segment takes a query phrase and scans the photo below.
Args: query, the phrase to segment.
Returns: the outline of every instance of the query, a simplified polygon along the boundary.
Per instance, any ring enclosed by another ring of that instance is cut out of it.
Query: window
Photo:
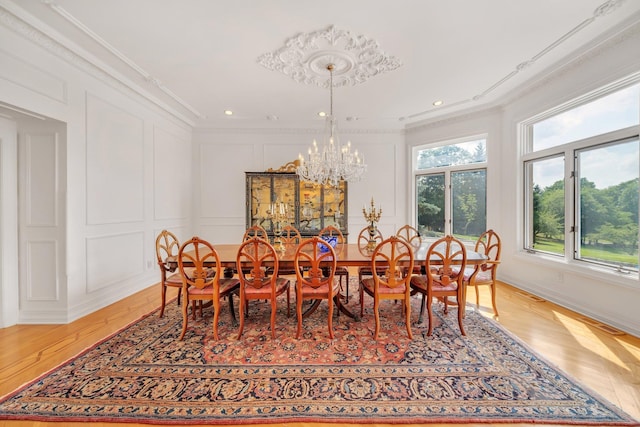
[[[486,138],[473,138],[459,141],[452,141],[436,147],[415,147],[413,151],[415,186],[415,211],[417,228],[424,237],[438,238],[447,234],[452,234],[461,239],[474,242],[480,234],[486,230],[486,168],[478,168],[486,164]]]
[[[523,134],[530,137],[524,141],[523,167],[525,191],[524,248],[530,252],[541,252],[573,262],[595,264],[614,268],[621,272],[638,271],[638,224],[640,184],[640,145],[638,136],[640,120],[640,83],[610,89],[605,95],[586,97],[579,106],[577,101],[548,115],[523,124]]]

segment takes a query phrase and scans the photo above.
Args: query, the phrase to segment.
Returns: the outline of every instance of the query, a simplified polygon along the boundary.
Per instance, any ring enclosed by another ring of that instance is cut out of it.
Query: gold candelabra
[[[377,223],[382,215],[382,210],[379,206],[377,210],[374,206],[374,200],[372,196],[371,200],[371,204],[368,212],[364,206],[363,209],[363,213],[364,217],[369,224],[368,228],[369,236],[369,240],[367,245],[366,250],[371,252],[375,250],[377,243],[375,237],[377,233]]]
[[[288,205],[282,202],[277,202],[271,203],[267,212],[267,216],[272,222],[274,233],[274,247],[276,250],[283,251],[285,250],[282,240],[282,230],[283,224],[287,224],[289,219],[289,215]]]

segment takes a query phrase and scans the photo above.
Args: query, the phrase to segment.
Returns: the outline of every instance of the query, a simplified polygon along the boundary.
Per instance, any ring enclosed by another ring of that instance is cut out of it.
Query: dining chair
[[[245,230],[243,237],[243,241],[256,236],[268,241],[269,241],[268,233],[267,232],[264,228],[259,225],[253,225]]]
[[[281,241],[285,247],[295,247],[303,240],[299,230],[290,224],[288,224],[282,228]],[[279,273],[277,273],[281,276],[286,276],[295,275],[295,270],[291,267],[289,268],[280,268]]]
[[[476,294],[476,306],[479,307],[479,295],[478,286],[486,285],[490,287],[492,306],[495,317],[499,316],[496,303],[496,280],[497,268],[500,262],[501,250],[501,240],[498,234],[494,230],[490,229],[481,234],[475,244],[475,251],[487,256],[488,260],[477,268],[471,267],[467,267],[464,271],[464,282],[466,287],[474,286]]]
[[[432,306],[433,298],[441,299],[444,304],[444,313],[448,314],[448,297],[455,297],[455,302],[458,307],[458,323],[462,335],[466,335],[463,325],[465,298],[465,291],[463,281],[467,258],[466,249],[463,243],[451,235],[447,235],[433,243],[427,251],[425,258],[425,275],[412,275],[410,284],[413,294],[418,293],[422,294],[422,303],[418,323],[422,323],[424,311],[426,305],[429,322],[427,335],[431,336],[433,332],[433,319]]]
[[[422,237],[418,230],[414,227],[408,224],[406,224],[398,229],[395,235],[404,240],[412,246],[414,250],[419,248],[422,243]]]
[[[411,328],[411,285],[411,275],[405,272],[412,271],[414,260],[413,248],[405,241],[396,236],[392,236],[378,245],[373,252],[371,268],[372,276],[365,278],[360,282],[361,296],[360,301],[362,317],[364,313],[363,292],[373,297],[374,301],[375,330],[374,335],[374,340],[378,339],[380,328],[379,308],[381,300],[390,300],[403,301],[404,316],[408,337],[413,340]]]
[[[345,289],[345,304],[347,304],[349,299],[349,271],[348,267],[342,266],[336,268],[335,275],[338,276],[341,289]],[[323,228],[318,234],[319,237],[333,236],[337,236],[337,244],[340,245],[347,243],[341,230],[333,225],[328,225]],[[343,286],[343,278],[347,279],[346,280],[345,286]]]
[[[397,236],[405,241],[413,247],[414,251],[418,250],[423,242],[422,237],[419,231],[414,227],[408,224],[406,224],[398,229],[396,232],[396,236]],[[421,266],[419,263],[415,263],[413,269],[413,274],[421,274],[423,271]]]
[[[327,300],[328,308],[328,328],[330,339],[334,338],[332,323],[334,302],[340,309],[340,283],[334,281],[334,275],[337,265],[337,259],[334,249],[325,241],[318,236],[314,236],[301,242],[294,255],[294,265],[296,272],[296,298],[297,328],[296,339],[301,337],[303,320],[302,305],[305,300],[310,300],[315,303],[322,300]]]
[[[237,258],[237,267],[240,284],[239,295],[240,302],[239,307],[240,323],[238,336],[240,340],[243,332],[247,305],[249,300],[269,300],[271,309],[270,321],[271,333],[272,338],[275,338],[275,326],[277,306],[277,297],[287,292],[287,317],[290,317],[290,279],[278,277],[279,267],[278,256],[273,246],[268,242],[258,237],[253,237],[243,242],[238,249]]]
[[[157,263],[159,267],[161,275],[161,279],[160,283],[161,289],[161,304],[159,316],[162,319],[165,309],[167,288],[170,287],[178,289],[177,305],[180,305],[181,295],[180,288],[182,288],[182,279],[180,273],[176,271],[176,264],[172,264],[168,262],[171,259],[175,259],[178,253],[180,246],[179,241],[175,235],[167,230],[162,230],[158,235],[156,239],[156,249]]]
[[[210,242],[194,236],[180,247],[178,254],[178,266],[182,280],[183,306],[182,304],[183,324],[182,330],[179,340],[183,339],[187,329],[188,321],[188,308],[190,301],[192,305],[193,320],[196,318],[196,301],[212,301],[214,310],[213,319],[213,339],[218,340],[218,323],[220,311],[220,300],[227,297],[229,302],[229,308],[233,323],[236,323],[233,305],[233,294],[238,292],[240,282],[238,278],[223,278],[222,268],[218,254]],[[199,311],[202,317],[202,304]]]
[[[367,247],[370,239],[369,228],[368,226],[362,229],[359,233],[357,243],[358,249],[363,255],[370,256],[374,252],[368,252]],[[372,276],[371,266],[370,265],[366,266],[362,266],[358,267],[358,284],[360,284],[365,276]],[[382,233],[376,228],[373,239],[376,243],[376,248],[384,239]],[[362,301],[362,291],[360,291],[360,301]]]

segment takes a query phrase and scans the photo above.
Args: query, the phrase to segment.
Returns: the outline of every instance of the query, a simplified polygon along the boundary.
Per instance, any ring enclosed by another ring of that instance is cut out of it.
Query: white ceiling
[[[330,26],[370,40],[384,53],[396,58],[401,64],[397,69],[375,75],[360,84],[337,87],[334,91],[334,111],[341,127],[368,128],[401,128],[423,120],[497,104],[517,94],[518,90],[544,76],[551,69],[640,20],[640,0],[327,0],[323,1],[283,0],[0,0],[24,20],[24,10],[45,24],[29,21],[54,39],[130,84],[141,86],[141,91],[196,127],[312,127],[323,122],[316,113],[329,109],[329,90],[316,85],[299,83],[286,74],[268,69],[257,61],[261,55],[275,51],[296,35],[324,30]],[[235,111],[231,118],[223,114],[225,108]],[[445,102],[440,108],[432,105],[437,99]]]

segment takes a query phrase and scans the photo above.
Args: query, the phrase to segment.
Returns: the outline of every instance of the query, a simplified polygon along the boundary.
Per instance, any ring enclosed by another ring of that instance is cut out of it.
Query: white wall
[[[559,260],[525,253],[523,249],[523,189],[517,130],[517,124],[521,121],[583,94],[640,71],[640,24],[636,26],[561,70],[540,79],[526,90],[513,96],[504,108],[470,113],[416,126],[407,131],[407,143],[409,147],[488,132],[487,150],[488,154],[487,227],[492,228],[500,234],[503,246],[502,261],[498,270],[499,279],[537,295],[640,337],[640,317],[637,312],[640,299],[640,282],[637,274],[630,276],[621,275],[613,271],[572,265]],[[408,186],[412,177],[407,173]]]
[[[163,110],[129,89],[127,85],[102,71],[101,66],[67,45],[49,38],[0,7],[0,101],[67,124],[66,159],[66,290],[59,293],[64,311],[48,317],[31,312],[20,311],[19,323],[64,323],[85,315],[157,282],[159,278],[155,257],[155,237],[161,229],[168,228],[183,236],[190,235],[192,222],[191,197],[191,128],[176,116]],[[3,273],[2,303],[18,306],[17,295],[8,288],[18,283],[15,262],[4,257],[0,268]],[[17,201],[16,196],[2,192],[3,211],[11,212]],[[5,181],[15,180],[16,169],[3,168],[3,174],[10,174]],[[29,132],[28,125],[17,132]],[[1,253],[6,251],[3,238]]]
[[[95,310],[158,281],[154,257],[154,237],[163,228],[171,228],[182,240],[195,233],[219,243],[237,242],[245,226],[245,171],[260,171],[281,166],[305,151],[314,136],[311,131],[273,130],[198,130],[194,135],[187,124],[145,100],[108,74],[98,71],[95,65],[21,21],[0,7],[0,102],[21,107],[67,124],[67,222],[66,261],[68,310],[65,317],[48,320],[63,323]],[[380,230],[387,236],[410,219],[409,209],[411,173],[407,153],[410,146],[481,133],[488,133],[488,226],[501,232],[504,248],[499,277],[507,282],[640,336],[640,316],[636,315],[640,292],[639,278],[621,278],[609,272],[579,272],[566,265],[521,253],[521,199],[516,124],[521,120],[606,83],[640,70],[640,30],[637,25],[560,72],[544,78],[500,109],[471,113],[410,128],[405,134],[368,129],[351,131],[350,140],[365,154],[369,170],[363,181],[349,186],[349,225],[351,242],[365,223],[360,210],[374,197],[383,210]],[[16,282],[14,261],[7,254],[4,239],[0,241],[1,307],[14,303],[15,293],[7,288]],[[15,168],[5,168],[6,158],[0,158],[3,166],[0,185],[2,224],[10,223],[15,195],[5,190],[15,178]],[[0,156],[6,156],[6,146],[3,142]],[[26,324],[35,320],[27,317],[19,319]]]
[[[624,33],[612,39],[584,57],[533,84],[527,91],[520,94],[505,109],[503,129],[504,133],[503,161],[500,173],[501,177],[504,209],[511,207],[512,215],[505,215],[503,223],[504,239],[508,243],[499,272],[500,278],[531,292],[640,337],[640,316],[637,311],[640,298],[640,281],[637,274],[626,276],[607,270],[584,266],[577,268],[560,260],[527,254],[523,251],[522,214],[523,185],[518,159],[519,151],[517,128],[518,122],[586,93],[640,71],[640,25],[636,24]]]
[[[18,317],[18,288],[15,284],[18,273],[18,264],[17,199],[17,126],[15,121],[0,117],[0,327],[5,327],[17,323]]]
[[[306,153],[314,138],[319,138],[312,130],[274,129],[248,129],[202,130],[194,132],[194,171],[196,175],[194,186],[195,201],[194,205],[195,229],[203,237],[215,243],[235,243],[241,239],[246,226],[246,201],[245,172],[259,172],[278,168],[297,159],[299,153]],[[360,182],[348,184],[348,218],[349,240],[354,243],[359,232],[366,224],[362,212],[363,205],[369,206],[372,196],[377,206],[382,206],[383,213],[379,226],[383,235],[393,234],[398,227],[405,224],[407,202],[405,189],[406,160],[403,132],[367,130],[340,131],[340,137],[349,139],[358,151],[365,154],[368,171]]]

